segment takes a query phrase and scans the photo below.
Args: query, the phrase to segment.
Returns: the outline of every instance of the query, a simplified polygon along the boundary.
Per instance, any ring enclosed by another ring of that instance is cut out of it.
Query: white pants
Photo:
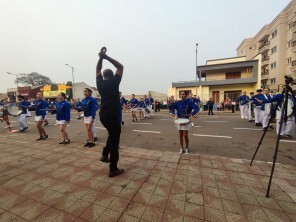
[[[267,127],[268,123],[270,119],[270,114],[267,113],[263,111],[262,110],[263,122],[262,121],[263,128]]]
[[[150,111],[150,115],[153,115],[152,110],[153,112],[152,105],[149,105],[148,107]]]
[[[21,114],[19,117],[18,121],[20,126],[20,128],[21,130],[27,127],[27,124],[25,123],[25,119],[27,115],[28,114]]]
[[[250,104],[248,108],[248,116],[249,120],[250,120],[254,119],[252,117],[252,105]]]
[[[256,106],[254,109],[255,121],[255,123],[262,123],[263,116],[262,115],[261,107],[260,106]]]
[[[242,105],[240,106],[241,118],[244,119],[248,119],[249,118],[248,107],[247,105]]]
[[[97,137],[95,125],[95,121],[94,121],[92,127],[92,131],[94,139],[96,137]]]
[[[31,113],[27,108],[27,116],[30,117],[31,117]]]
[[[280,135],[290,135],[294,137],[295,135],[295,116],[292,115],[288,117],[287,122],[282,124],[282,127]],[[277,110],[276,112],[277,126],[277,133],[278,135],[280,125],[281,111]]]

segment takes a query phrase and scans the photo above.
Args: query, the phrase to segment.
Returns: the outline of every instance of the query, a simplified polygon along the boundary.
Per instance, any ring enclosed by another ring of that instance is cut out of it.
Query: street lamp
[[[16,83],[17,87],[16,96],[18,95],[18,77],[19,75],[18,74],[14,74],[9,72],[7,72],[7,74],[16,76]]]
[[[196,43],[196,65],[195,63],[196,71],[196,96],[197,94],[197,90],[198,86],[197,81],[198,75],[197,62],[197,55],[198,47],[198,43]]]
[[[75,71],[74,67],[69,65],[70,64],[64,64],[67,66],[71,68],[72,72],[72,78],[73,82],[72,80],[72,85],[73,99],[75,98],[74,89],[74,71]]]

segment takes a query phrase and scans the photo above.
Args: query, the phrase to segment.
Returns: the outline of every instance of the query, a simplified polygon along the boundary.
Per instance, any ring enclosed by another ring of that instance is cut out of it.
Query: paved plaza
[[[271,164],[264,161],[257,161],[250,167],[248,158],[235,158],[213,155],[199,154],[197,149],[189,155],[181,155],[176,152],[161,150],[161,143],[155,143],[153,149],[137,148],[122,145],[120,151],[120,166],[126,170],[124,174],[114,178],[107,177],[108,165],[98,160],[103,147],[102,142],[92,149],[83,148],[80,134],[68,145],[57,145],[58,133],[55,127],[56,134],[51,136],[49,140],[36,143],[36,133],[31,125],[31,131],[23,134],[15,133],[9,134],[1,127],[0,142],[0,221],[101,221],[125,221],[129,222],[138,221],[285,221],[296,221],[296,167],[292,164],[288,165],[277,163],[271,190],[270,199],[265,197],[267,185],[271,168]],[[123,132],[123,142],[124,144],[128,127],[128,123]],[[226,139],[219,141],[221,150]],[[139,131],[133,136],[138,137]],[[206,138],[198,137],[200,141]],[[258,133],[250,130],[249,132]]]

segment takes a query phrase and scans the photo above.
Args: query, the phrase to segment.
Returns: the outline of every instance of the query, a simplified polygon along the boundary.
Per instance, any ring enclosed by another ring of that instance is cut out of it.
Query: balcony
[[[270,42],[269,41],[265,41],[259,46],[258,51],[260,53],[262,53],[268,50],[270,46]]]
[[[295,39],[292,43],[291,51],[294,53],[296,52],[296,41]]]
[[[269,65],[269,56],[265,55],[266,56],[262,56],[262,58],[261,62],[262,62],[261,66],[263,66],[263,67],[267,65]]]
[[[263,70],[262,69],[261,76],[261,80],[263,80],[268,79],[269,75],[269,70],[267,69]]]
[[[291,66],[291,71],[294,72],[296,72],[296,60],[293,60],[291,64],[292,68]]]

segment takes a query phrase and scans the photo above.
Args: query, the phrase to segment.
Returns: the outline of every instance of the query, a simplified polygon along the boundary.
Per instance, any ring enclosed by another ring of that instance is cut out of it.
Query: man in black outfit
[[[101,96],[101,100],[100,119],[102,123],[108,132],[108,137],[106,145],[103,150],[102,155],[100,159],[103,162],[110,162],[110,168],[109,177],[113,177],[122,174],[124,171],[124,169],[119,169],[117,165],[119,158],[119,146],[121,130],[121,107],[119,93],[119,87],[123,73],[123,65],[106,55],[105,50],[104,52],[103,48],[99,54],[100,57],[96,68],[97,82],[97,87],[99,92]],[[102,69],[102,63],[104,59],[108,61],[114,65],[117,69],[114,75],[112,70],[108,69],[104,70],[103,75],[101,71]],[[110,153],[110,161],[108,157]]]
[[[211,115],[209,114],[214,115],[213,110],[214,102],[212,98],[210,98],[207,104],[209,109],[208,111],[208,115]]]

